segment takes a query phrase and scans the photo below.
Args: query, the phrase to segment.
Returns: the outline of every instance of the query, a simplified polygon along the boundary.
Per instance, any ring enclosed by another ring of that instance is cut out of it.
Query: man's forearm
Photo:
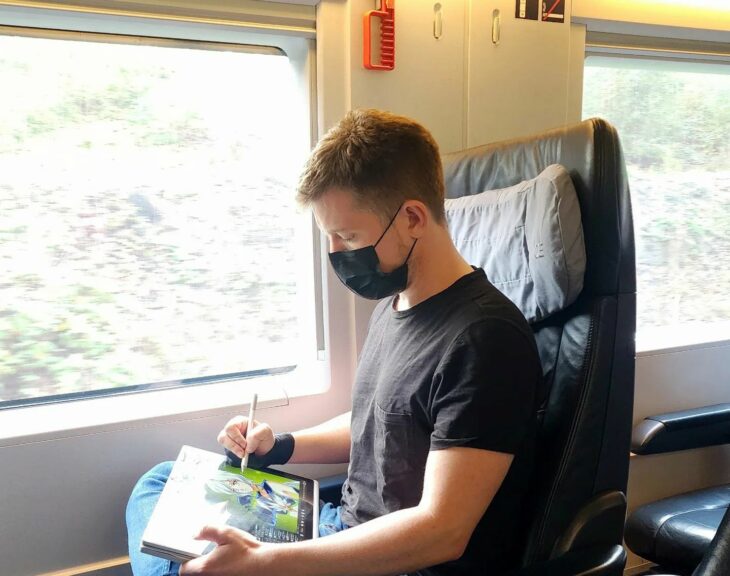
[[[350,411],[315,427],[299,431],[293,433],[295,444],[294,452],[289,462],[294,463],[344,463],[349,461],[350,447]]]
[[[386,574],[399,574],[451,560],[461,556],[464,538],[459,529],[445,525],[423,509],[416,507],[395,512],[350,529],[322,538],[292,544],[274,545],[268,551],[266,560],[267,570],[271,575],[324,576],[372,576]]]

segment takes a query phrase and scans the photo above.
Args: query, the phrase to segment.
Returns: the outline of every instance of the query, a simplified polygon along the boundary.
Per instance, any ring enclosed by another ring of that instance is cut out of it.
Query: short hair
[[[356,206],[371,210],[386,222],[406,200],[416,199],[424,203],[438,223],[445,224],[443,171],[437,143],[426,129],[412,119],[373,109],[352,110],[319,141],[306,163],[298,185],[297,201],[304,206],[310,205],[333,187],[345,189],[354,196]]]

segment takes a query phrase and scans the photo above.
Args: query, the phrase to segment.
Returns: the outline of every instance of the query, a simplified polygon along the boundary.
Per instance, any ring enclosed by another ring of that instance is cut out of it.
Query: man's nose
[[[335,236],[329,238],[329,253],[337,252],[345,250],[344,243],[340,237]]]

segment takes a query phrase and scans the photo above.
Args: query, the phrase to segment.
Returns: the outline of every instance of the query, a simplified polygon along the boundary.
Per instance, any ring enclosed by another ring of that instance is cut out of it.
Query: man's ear
[[[424,233],[429,222],[432,218],[429,210],[424,203],[418,200],[409,200],[404,203],[404,209],[408,219],[408,233],[414,238],[420,238]]]

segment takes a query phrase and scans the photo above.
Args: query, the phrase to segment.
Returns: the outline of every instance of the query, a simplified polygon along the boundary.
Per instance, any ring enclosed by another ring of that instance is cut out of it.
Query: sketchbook
[[[222,454],[187,446],[183,446],[142,538],[141,551],[150,554],[178,562],[183,562],[207,553],[215,547],[213,543],[193,539],[205,524],[224,524],[241,529],[266,542],[292,542],[318,537],[319,489],[317,481],[272,469],[247,469],[242,473],[240,469],[229,465]]]

